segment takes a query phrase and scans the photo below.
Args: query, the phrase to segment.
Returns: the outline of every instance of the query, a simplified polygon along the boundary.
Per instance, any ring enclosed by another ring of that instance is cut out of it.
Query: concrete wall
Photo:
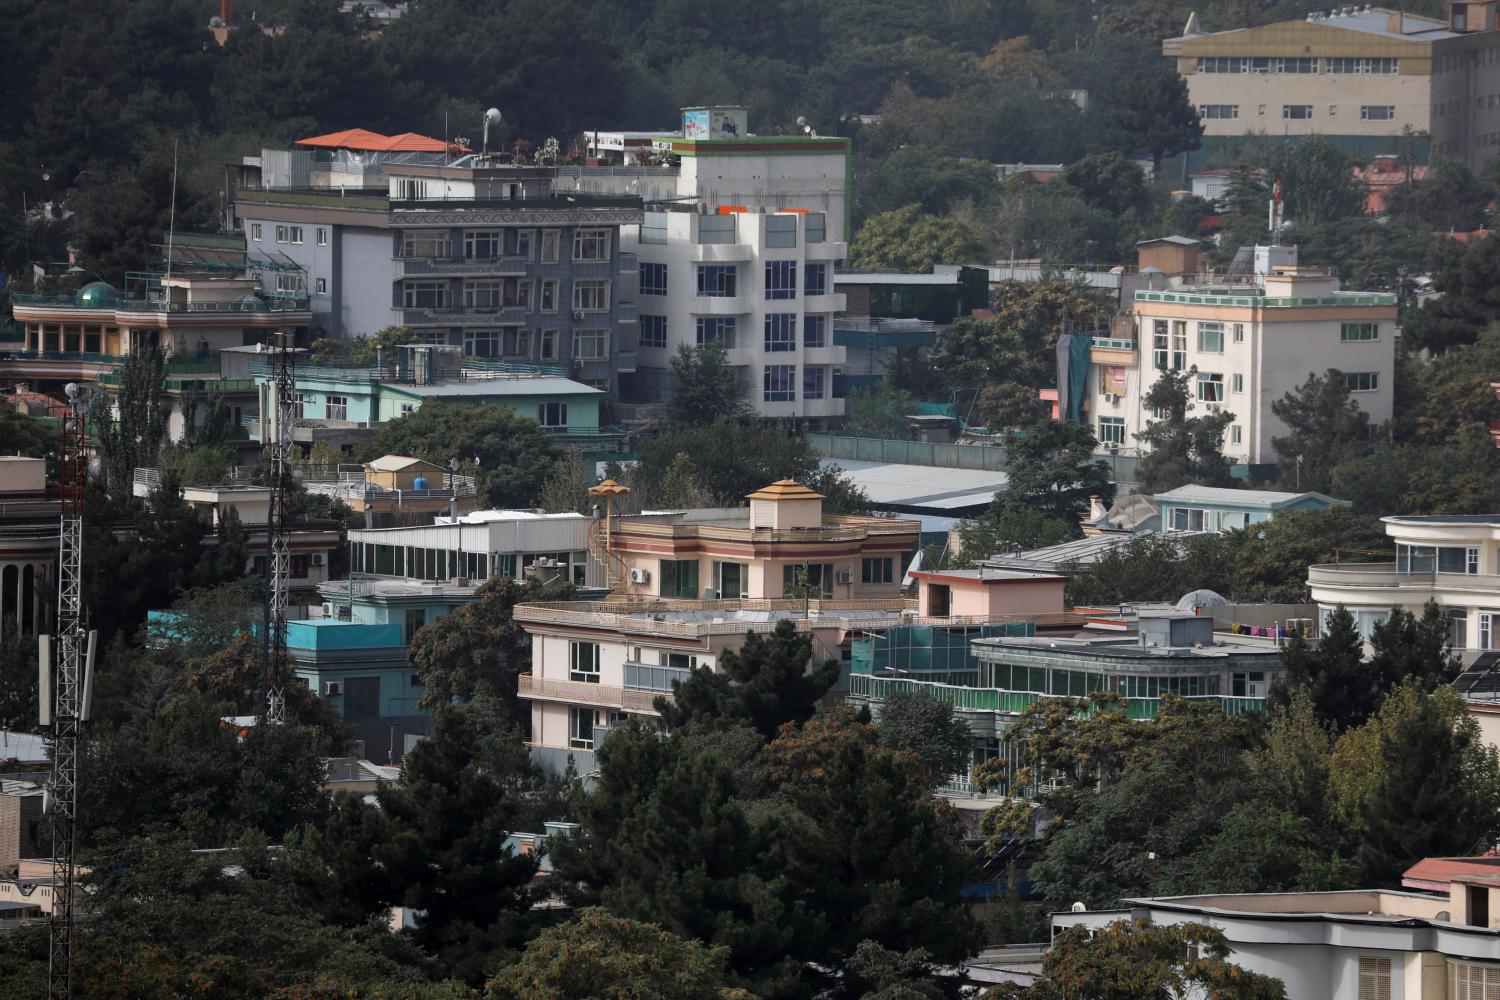
[[[331,307],[336,318],[333,335],[346,338],[373,335],[386,327],[400,323],[398,313],[392,306],[398,263],[393,259],[396,252],[395,237],[390,230],[359,227],[339,227],[337,293]]]

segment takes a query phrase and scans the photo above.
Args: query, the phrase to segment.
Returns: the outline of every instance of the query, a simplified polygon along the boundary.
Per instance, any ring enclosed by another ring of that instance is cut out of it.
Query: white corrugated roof
[[[450,398],[527,396],[602,395],[603,391],[576,381],[556,376],[525,376],[512,378],[482,379],[439,383],[431,385],[418,385],[382,383],[382,389],[413,396]]]
[[[947,468],[827,458],[819,462],[822,467],[841,468],[854,483],[863,489],[873,503],[928,508],[937,511],[987,504],[1009,483],[1006,474],[998,471]]]
[[[380,472],[390,472],[401,471],[418,464],[441,468],[432,463],[414,457],[394,455],[386,455],[367,463],[367,468]]]
[[[1157,503],[1177,501],[1181,502],[1224,503],[1242,505],[1263,505],[1269,507],[1278,507],[1302,499],[1316,499],[1332,505],[1347,506],[1349,502],[1336,499],[1317,492],[1289,492],[1212,487],[1189,484],[1164,493],[1156,494],[1153,499]]]

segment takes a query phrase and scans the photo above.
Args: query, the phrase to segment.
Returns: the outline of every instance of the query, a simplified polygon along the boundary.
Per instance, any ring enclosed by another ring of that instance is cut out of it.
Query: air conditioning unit
[[[342,694],[342,681],[324,681],[324,696],[334,696]]]
[[[581,321],[586,317],[584,312],[576,310],[572,312],[572,319],[576,321]]]
[[[629,577],[631,583],[636,584],[645,584],[650,582],[650,571],[646,569],[637,567],[630,570]]]
[[[1105,400],[1110,403],[1118,403],[1121,397],[1117,394],[1108,392],[1103,395]]]
[[[846,570],[841,570],[836,573],[836,583],[843,585],[853,584],[853,576],[852,571]]]
[[[333,618],[336,614],[333,603],[329,602],[322,602],[322,616],[326,618]]]
[[[322,566],[324,563],[324,554],[320,553],[315,553],[310,555],[310,564],[313,566]]]
[[[1208,412],[1218,412],[1221,408],[1220,404],[1214,403],[1209,403],[1205,405]]]

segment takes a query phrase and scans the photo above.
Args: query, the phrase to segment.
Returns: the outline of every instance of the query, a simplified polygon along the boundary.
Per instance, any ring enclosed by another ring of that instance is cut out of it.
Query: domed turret
[[[120,299],[118,291],[111,285],[103,281],[95,281],[84,286],[76,293],[75,302],[79,307],[90,308],[104,308],[116,306]]]

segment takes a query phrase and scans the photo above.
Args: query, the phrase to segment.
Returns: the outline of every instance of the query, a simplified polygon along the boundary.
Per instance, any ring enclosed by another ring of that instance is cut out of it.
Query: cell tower
[[[284,723],[286,681],[288,660],[286,640],[290,561],[290,517],[288,507],[292,482],[292,431],[296,416],[296,394],[293,376],[294,342],[291,333],[278,333],[271,336],[269,345],[275,352],[271,379],[262,402],[262,411],[275,414],[266,441],[269,462],[270,492],[267,527],[266,596],[262,655],[266,692],[265,721],[273,726]]]
[[[67,384],[68,403],[63,414],[59,488],[61,507],[58,583],[58,652],[54,679],[50,636],[39,637],[40,723],[51,728],[52,769],[49,783],[53,869],[49,967],[49,996],[55,1000],[71,998],[72,950],[74,930],[76,824],[78,800],[78,757],[83,727],[88,718],[95,635],[87,630],[82,595],[83,518],[87,477],[86,416],[85,401],[79,385]]]

